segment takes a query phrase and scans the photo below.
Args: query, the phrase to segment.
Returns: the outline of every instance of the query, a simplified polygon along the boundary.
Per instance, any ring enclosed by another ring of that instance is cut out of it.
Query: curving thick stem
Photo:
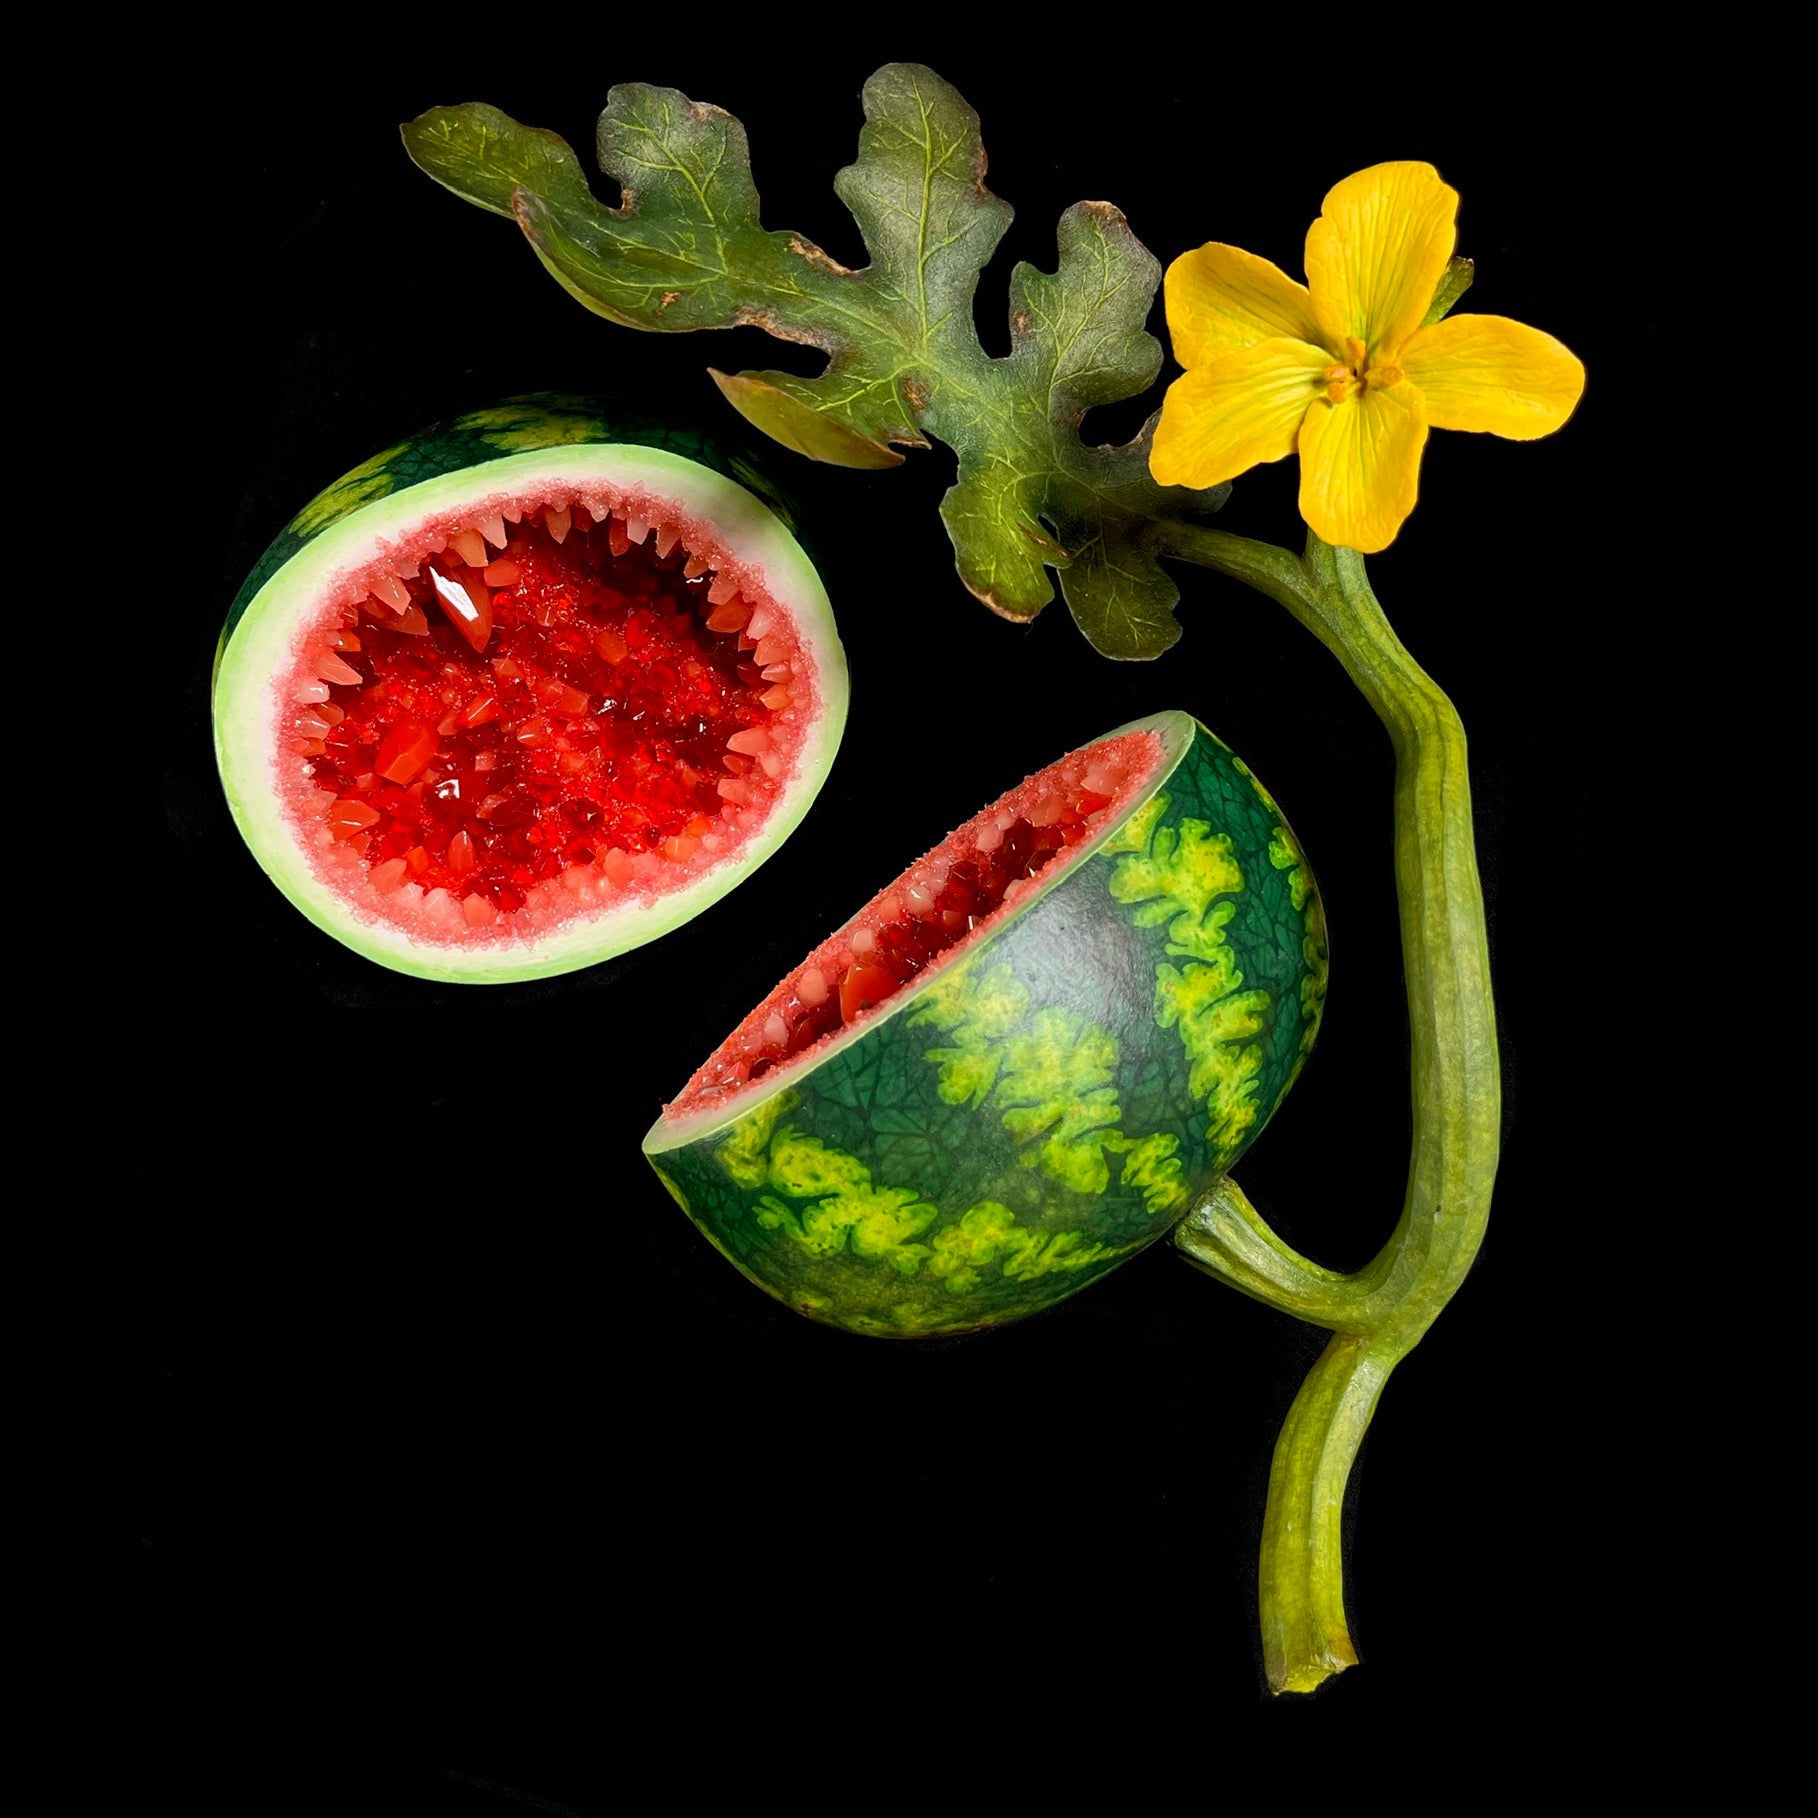
[[[1309,538],[1305,556],[1197,525],[1159,525],[1164,551],[1239,578],[1285,606],[1333,652],[1388,730],[1395,756],[1395,860],[1411,1038],[1413,1150],[1400,1220],[1378,1256],[1352,1276],[1321,1269],[1280,1242],[1231,1181],[1220,1182],[1175,1233],[1188,1259],[1249,1295],[1335,1332],[1291,1406],[1274,1454],[1262,1548],[1259,1596],[1267,1673],[1274,1691],[1309,1691],[1357,1660],[1344,1617],[1340,1525],[1348,1475],[1387,1376],[1423,1335],[1469,1271],[1487,1224],[1499,1146],[1500,1084],[1482,897],[1475,858],[1464,732],[1453,705],[1400,644],[1370,588],[1361,555]]]

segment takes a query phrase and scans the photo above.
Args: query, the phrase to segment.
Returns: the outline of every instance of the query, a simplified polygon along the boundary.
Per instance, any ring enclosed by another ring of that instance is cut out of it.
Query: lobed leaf
[[[1150,426],[1124,447],[1090,447],[1078,434],[1087,409],[1141,393],[1158,375],[1162,348],[1145,327],[1161,270],[1113,206],[1084,201],[1061,216],[1053,273],[1019,263],[1009,279],[1011,353],[992,360],[978,343],[971,314],[979,276],[1012,220],[1011,208],[989,190],[978,116],[946,82],[921,65],[884,67],[866,83],[858,157],[835,177],[835,191],[855,216],[871,263],[852,272],[799,234],[764,229],[744,131],[731,115],[672,90],[630,83],[612,89],[597,132],[598,162],[622,192],[616,208],[595,198],[565,142],[481,105],[435,110],[403,129],[411,157],[456,194],[516,221],[555,278],[589,308],[621,324],[664,332],[751,324],[826,352],[826,369],[811,379],[776,371],[712,375],[727,399],[759,430],[808,458],[859,468],[898,464],[898,447],[944,442],[957,454],[958,474],[941,507],[963,584],[998,613],[1030,620],[1053,598],[1053,568],[1073,616],[1098,650],[1118,658],[1153,657],[1178,639],[1177,590],[1157,559],[1156,518],[1200,518],[1220,506],[1229,489],[1159,488],[1147,473]]]

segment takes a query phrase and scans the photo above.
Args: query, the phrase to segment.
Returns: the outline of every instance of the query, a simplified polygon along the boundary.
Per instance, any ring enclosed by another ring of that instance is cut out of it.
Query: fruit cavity
[[[352,575],[299,634],[290,668],[276,682],[289,714],[287,812],[319,828],[311,842],[323,869],[373,912],[431,942],[475,942],[522,924],[556,924],[615,894],[665,888],[736,853],[762,824],[796,761],[815,705],[816,663],[787,613],[749,578],[742,585],[704,527],[599,496],[510,502],[423,527],[414,541]]]
[[[1028,779],[974,817],[877,895],[840,931],[825,941],[754,1009],[692,1079],[664,1116],[678,1121],[732,1102],[738,1092],[886,1006],[899,991],[998,920],[1057,858],[1089,840],[1151,777],[1164,756],[1162,741],[1150,730],[1120,735],[1069,755]]]

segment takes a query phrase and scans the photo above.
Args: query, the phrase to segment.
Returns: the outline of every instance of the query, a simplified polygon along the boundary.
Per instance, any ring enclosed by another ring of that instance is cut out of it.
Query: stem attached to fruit
[[[1456,710],[1398,641],[1369,585],[1361,555],[1312,537],[1301,559],[1276,546],[1197,526],[1161,525],[1166,552],[1236,577],[1281,603],[1333,652],[1389,731],[1395,757],[1395,859],[1411,1037],[1413,1151],[1401,1217],[1382,1252],[1353,1276],[1322,1269],[1283,1244],[1230,1180],[1219,1183],[1178,1228],[1175,1240],[1191,1261],[1253,1297],[1335,1333],[1291,1406],[1274,1454],[1261,1554],[1260,1610],[1268,1677],[1274,1691],[1309,1691],[1357,1660],[1344,1618],[1340,1524],[1348,1474],[1386,1378],[1432,1323],[1471,1267],[1487,1223],[1499,1146],[1500,1086],[1483,905],[1474,849],[1465,739]]]

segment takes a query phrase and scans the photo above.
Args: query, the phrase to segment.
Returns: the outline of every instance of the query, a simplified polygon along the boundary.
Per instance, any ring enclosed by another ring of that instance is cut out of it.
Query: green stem
[[[1273,1689],[1307,1691],[1356,1660],[1343,1610],[1340,1520],[1349,1471],[1387,1376],[1420,1339],[1464,1278],[1479,1248],[1489,1212],[1499,1144],[1500,1088],[1482,897],[1475,859],[1464,732],[1454,707],[1398,641],[1368,583],[1362,556],[1309,537],[1305,557],[1223,532],[1173,522],[1160,527],[1166,552],[1237,577],[1281,603],[1331,650],[1387,728],[1395,757],[1395,862],[1411,1033],[1413,1150],[1400,1220],[1378,1256],[1352,1276],[1321,1269],[1283,1244],[1230,1182],[1221,1182],[1181,1225],[1176,1238],[1189,1259],[1243,1291],[1336,1333],[1292,1404],[1274,1455],[1262,1551],[1260,1598],[1266,1664]]]
[[[1290,1408],[1274,1451],[1259,1563],[1259,1608],[1266,1673],[1273,1691],[1309,1692],[1359,1659],[1346,1624],[1343,1596],[1341,1528],[1345,1484],[1383,1385],[1401,1353],[1368,1337],[1337,1333],[1309,1373]]]
[[[1354,1277],[1326,1269],[1295,1252],[1268,1225],[1233,1179],[1224,1176],[1197,1201],[1174,1233],[1175,1242],[1191,1261],[1254,1298],[1313,1324],[1343,1331],[1360,1329],[1359,1309],[1367,1293]]]

